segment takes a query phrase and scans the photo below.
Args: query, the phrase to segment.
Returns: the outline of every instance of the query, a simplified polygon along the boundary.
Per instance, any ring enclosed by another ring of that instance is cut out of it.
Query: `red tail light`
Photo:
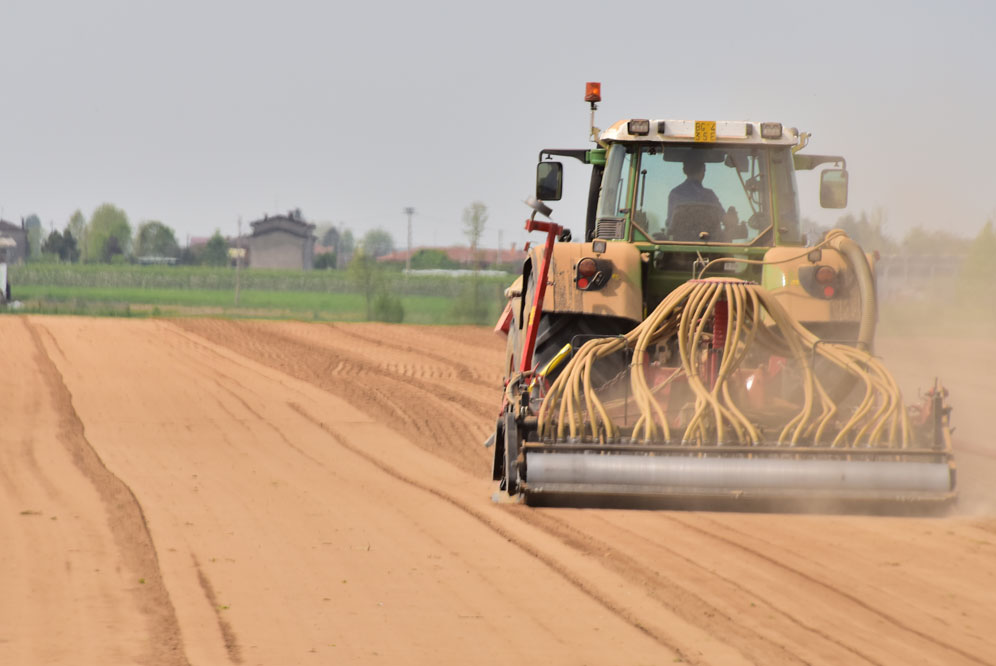
[[[575,274],[574,279],[576,288],[583,291],[591,291],[603,289],[612,275],[613,266],[611,261],[607,259],[596,259],[589,257],[584,257],[578,261],[575,267]]]

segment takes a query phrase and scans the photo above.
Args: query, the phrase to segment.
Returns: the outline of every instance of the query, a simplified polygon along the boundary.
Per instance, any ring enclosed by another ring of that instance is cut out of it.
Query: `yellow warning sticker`
[[[695,121],[694,138],[695,142],[716,142],[716,121]]]

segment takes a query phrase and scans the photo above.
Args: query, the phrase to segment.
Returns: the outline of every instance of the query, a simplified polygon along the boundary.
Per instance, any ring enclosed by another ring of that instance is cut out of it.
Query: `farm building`
[[[252,268],[274,268],[311,270],[313,266],[314,247],[316,238],[313,233],[316,225],[305,222],[299,210],[293,210],[284,215],[268,216],[251,223],[252,233],[248,238],[249,264]]]
[[[15,241],[16,246],[5,249],[5,259],[7,263],[14,264],[23,262],[29,253],[27,233],[23,226],[0,220],[0,236],[11,238]]]

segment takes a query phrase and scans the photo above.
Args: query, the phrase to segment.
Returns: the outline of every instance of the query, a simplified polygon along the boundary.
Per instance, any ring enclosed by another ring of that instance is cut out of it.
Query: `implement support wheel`
[[[518,491],[519,479],[517,458],[519,451],[519,440],[518,429],[514,414],[510,411],[504,415],[504,458],[505,462],[503,484],[504,488],[509,495],[515,495]]]

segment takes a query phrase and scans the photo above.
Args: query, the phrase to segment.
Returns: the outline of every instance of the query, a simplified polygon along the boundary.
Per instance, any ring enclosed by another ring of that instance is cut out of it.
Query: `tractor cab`
[[[558,201],[563,194],[563,166],[555,157],[572,157],[592,166],[584,240],[622,241],[634,246],[646,261],[643,273],[644,297],[648,310],[689,277],[722,276],[771,284],[782,279],[782,272],[762,269],[763,260],[777,258],[784,249],[804,247],[806,240],[801,227],[796,170],[811,170],[822,164],[834,165],[821,173],[820,202],[826,208],[846,207],[848,179],[844,157],[801,154],[810,135],[776,122],[623,119],[597,135],[598,148],[587,150],[547,149],[539,152],[536,199]],[[723,257],[735,260],[713,262]]]
[[[682,244],[766,247],[803,244],[795,172],[831,162],[839,167],[825,170],[821,178],[821,205],[830,208],[845,208],[847,199],[847,175],[844,157],[795,155],[808,142],[808,135],[774,122],[625,119],[599,134],[597,150],[542,150],[537,175],[537,199],[557,201],[562,193],[562,165],[551,160],[556,156],[573,157],[592,166],[585,239],[623,240],[648,246]]]

